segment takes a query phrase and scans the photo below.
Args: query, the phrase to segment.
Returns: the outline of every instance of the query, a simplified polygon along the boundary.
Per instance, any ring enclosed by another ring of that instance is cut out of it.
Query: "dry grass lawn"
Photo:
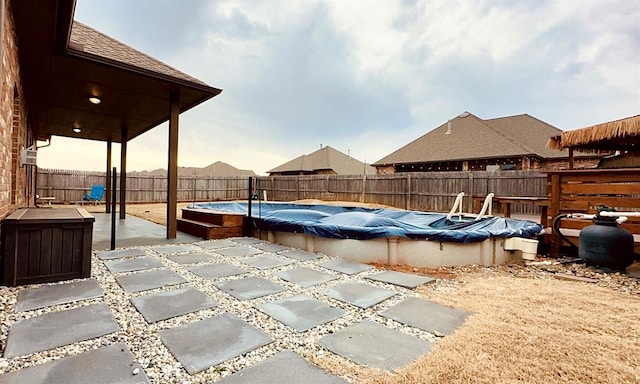
[[[326,370],[344,375],[359,383],[375,384],[390,383],[565,383],[640,383],[640,296],[621,292],[587,283],[552,279],[539,273],[513,274],[508,267],[478,268],[443,271],[442,277],[454,277],[458,282],[447,289],[447,284],[427,285],[419,288],[419,293],[425,298],[443,304],[465,309],[473,313],[455,333],[439,340],[431,352],[400,371],[392,374],[362,367],[332,355],[313,358],[314,362]],[[128,206],[128,213],[163,224],[166,209],[164,204]]]

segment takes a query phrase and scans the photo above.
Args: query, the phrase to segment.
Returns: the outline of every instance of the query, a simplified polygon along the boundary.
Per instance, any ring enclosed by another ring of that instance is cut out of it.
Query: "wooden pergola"
[[[120,218],[125,219],[126,170],[127,142],[165,122],[169,122],[167,217],[167,238],[175,238],[177,230],[177,167],[179,114],[188,110],[219,94],[221,90],[210,86],[82,24],[73,22],[75,0],[21,0],[12,2],[19,47],[19,58],[24,87],[24,94],[29,110],[29,123],[38,141],[58,136],[104,141],[107,145],[107,192],[107,202],[111,196],[111,147],[113,142],[121,144],[120,185]]]

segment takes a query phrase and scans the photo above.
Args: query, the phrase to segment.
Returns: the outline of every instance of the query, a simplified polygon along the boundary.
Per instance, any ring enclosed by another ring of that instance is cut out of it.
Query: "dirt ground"
[[[640,283],[637,278],[617,273],[605,273],[574,265],[563,266],[556,263],[552,267],[515,265],[490,267],[475,266],[426,269],[398,266],[393,269],[430,275],[439,279],[434,283],[417,288],[420,296],[438,303],[468,310],[472,314],[456,332],[439,340],[430,352],[403,369],[392,374],[362,367],[334,355],[319,357],[313,361],[325,370],[350,377],[354,382],[371,384],[394,383],[595,383],[640,383]],[[164,204],[127,206],[129,213],[164,225],[166,208]],[[559,274],[571,274],[591,277],[592,282],[570,281],[554,278]],[[187,203],[179,205],[178,209],[185,207]],[[375,265],[380,269],[389,266]],[[632,268],[640,269],[637,263]]]

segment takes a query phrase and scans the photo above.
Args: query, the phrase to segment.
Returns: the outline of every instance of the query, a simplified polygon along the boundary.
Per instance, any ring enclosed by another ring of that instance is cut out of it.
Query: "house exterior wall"
[[[461,161],[406,164],[388,165],[376,167],[377,174],[388,174],[406,172],[430,172],[463,171],[517,170],[535,170],[540,171],[565,169],[569,169],[568,159],[540,159],[536,157],[524,156],[523,157],[480,159]],[[583,168],[593,168],[598,164],[599,158],[583,158],[579,159],[574,159],[574,168],[578,169]]]
[[[0,220],[18,208],[33,205],[34,199],[34,167],[20,165],[20,150],[34,143],[33,136],[27,126],[25,101],[23,95],[22,81],[18,59],[18,48],[13,19],[9,3],[5,1],[3,10],[0,30],[1,40],[1,53],[0,72],[1,76],[0,89]]]

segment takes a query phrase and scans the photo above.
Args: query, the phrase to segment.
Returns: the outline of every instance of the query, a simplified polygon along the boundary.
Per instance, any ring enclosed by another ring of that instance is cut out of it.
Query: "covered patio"
[[[105,142],[106,201],[111,201],[113,194],[119,192],[119,219],[126,219],[126,202],[127,142],[165,122],[169,123],[167,164],[168,179],[166,239],[174,239],[177,235],[177,179],[179,115],[219,94],[221,90],[208,85],[85,25],[74,21],[75,0],[46,1],[23,0],[12,2],[17,35],[20,41],[19,59],[24,79],[24,91],[30,107],[30,123],[37,140],[50,142],[53,135]],[[111,186],[112,168],[111,159],[113,142],[121,145],[119,191],[114,191]]]

